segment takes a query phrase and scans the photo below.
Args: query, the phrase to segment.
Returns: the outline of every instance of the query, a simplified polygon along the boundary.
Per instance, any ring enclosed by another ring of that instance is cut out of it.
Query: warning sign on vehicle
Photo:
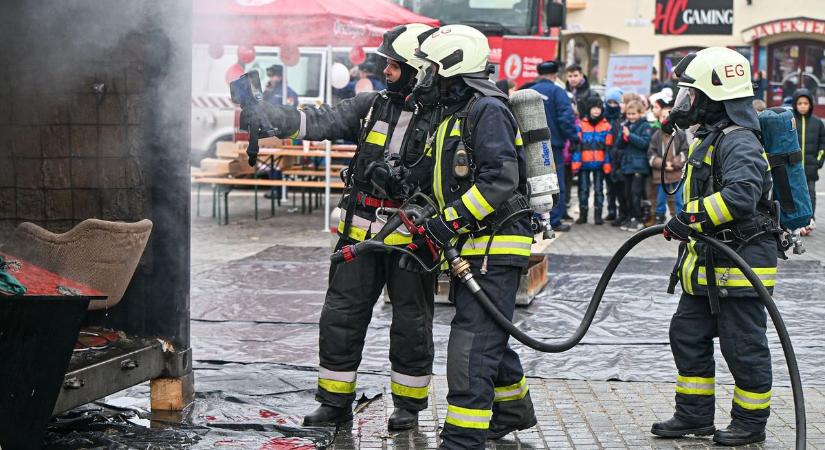
[[[501,77],[514,81],[518,87],[527,82],[532,81],[538,76],[537,67],[542,62],[555,59],[556,55],[558,39],[554,37],[514,36],[504,36],[502,42],[501,59],[503,63],[500,71]]]

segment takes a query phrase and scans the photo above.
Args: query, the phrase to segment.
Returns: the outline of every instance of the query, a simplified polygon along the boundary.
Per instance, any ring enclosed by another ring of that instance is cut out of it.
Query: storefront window
[[[818,111],[825,108],[825,69],[825,42],[807,41],[793,41],[774,45],[769,48],[770,60],[770,83],[769,104],[773,106],[788,102],[796,90],[803,87],[809,90],[815,97]]]
[[[662,80],[666,82],[670,77],[673,70],[684,57],[691,53],[701,50],[703,47],[682,47],[661,52],[660,57],[661,65],[660,72]]]

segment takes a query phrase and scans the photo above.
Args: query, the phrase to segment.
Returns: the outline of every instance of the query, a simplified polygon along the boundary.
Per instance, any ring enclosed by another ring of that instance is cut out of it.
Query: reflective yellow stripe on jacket
[[[470,212],[477,221],[480,221],[493,212],[494,212],[494,209],[484,197],[481,193],[477,186],[473,185],[470,189],[461,196],[462,203]]]
[[[491,255],[513,255],[530,257],[531,251],[532,237],[515,235],[496,235],[493,239],[489,253]],[[484,256],[490,236],[479,236],[468,240],[463,246],[460,252],[462,256]]]
[[[739,269],[735,268],[721,268],[717,267],[713,270],[716,274],[716,281],[718,286],[723,287],[754,287]],[[777,268],[753,268],[753,271],[758,275],[762,282],[767,287],[772,287],[776,285],[776,280]],[[707,280],[706,267],[700,266],[698,270],[697,280],[699,285],[707,285]]]
[[[405,245],[412,242],[412,237],[398,232],[393,232],[383,240],[386,245]],[[349,238],[360,242],[366,240],[367,236],[367,230],[353,224],[350,227],[349,234]],[[339,221],[338,228],[339,235],[343,234],[345,227],[345,221]],[[375,234],[374,230],[371,234]]]
[[[436,135],[434,167],[433,188],[433,192],[439,209],[443,209],[445,205],[445,202],[442,189],[442,159],[443,147],[445,139],[446,129],[449,122],[449,118],[442,121],[437,130]]]
[[[705,210],[714,225],[718,226],[718,225],[735,220],[732,215],[720,192],[717,192],[707,197],[704,197],[702,201]]]

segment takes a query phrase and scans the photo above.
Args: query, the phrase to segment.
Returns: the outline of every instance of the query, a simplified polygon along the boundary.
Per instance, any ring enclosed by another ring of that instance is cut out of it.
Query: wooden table
[[[106,294],[12,256],[0,253],[8,261],[17,260],[21,266],[19,272],[10,272],[28,289],[25,295],[13,296],[0,293],[0,447],[11,449],[38,449],[42,447],[44,434],[63,383],[64,378],[82,322],[86,316],[89,300],[106,300]]]

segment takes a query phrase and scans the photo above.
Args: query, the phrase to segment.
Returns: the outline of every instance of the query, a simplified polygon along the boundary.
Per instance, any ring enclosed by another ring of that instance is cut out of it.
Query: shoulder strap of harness
[[[344,239],[349,239],[349,234],[356,207],[358,194],[358,190],[353,180],[355,165],[356,161],[359,157],[361,148],[372,125],[375,121],[374,116],[377,100],[383,96],[383,91],[374,96],[367,114],[362,121],[361,132],[359,136],[355,152],[349,163],[345,181],[345,185],[349,190],[349,195],[346,199],[346,213],[344,221],[344,228],[342,232]]]

